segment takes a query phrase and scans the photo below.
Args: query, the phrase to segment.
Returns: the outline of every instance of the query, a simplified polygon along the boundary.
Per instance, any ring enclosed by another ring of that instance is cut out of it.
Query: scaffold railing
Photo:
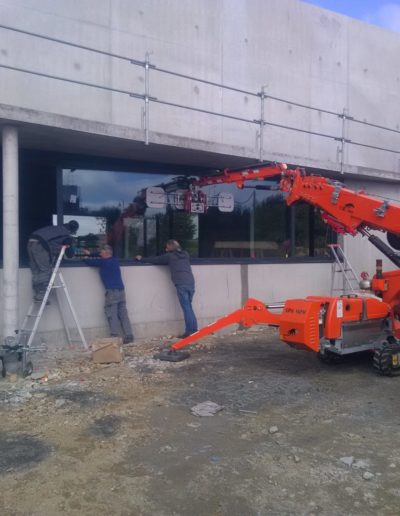
[[[29,37],[42,39],[56,44],[63,45],[127,62],[134,66],[142,67],[145,73],[144,92],[140,93],[114,87],[51,74],[36,70],[0,63],[0,68],[51,79],[126,95],[143,102],[144,144],[150,144],[150,123],[149,112],[151,103],[177,108],[255,125],[257,129],[259,160],[264,162],[264,126],[279,128],[288,131],[293,131],[332,140],[340,144],[338,151],[340,158],[340,172],[344,173],[344,158],[346,144],[394,154],[400,154],[399,148],[391,148],[354,140],[346,137],[348,130],[349,124],[359,124],[383,131],[400,134],[400,130],[351,116],[345,106],[341,112],[332,111],[319,106],[314,106],[268,94],[264,85],[257,92],[193,76],[158,66],[150,62],[150,54],[146,53],[145,60],[103,50],[89,46],[3,24],[0,24],[0,29],[7,31],[12,31]],[[158,73],[165,74],[185,80],[193,81],[224,90],[242,94],[259,99],[260,116],[256,119],[244,117],[233,113],[212,110],[171,101],[154,96],[150,94],[150,73]],[[283,103],[310,111],[314,111],[338,118],[342,121],[340,134],[333,134],[274,122],[265,118],[265,103],[267,101]]]

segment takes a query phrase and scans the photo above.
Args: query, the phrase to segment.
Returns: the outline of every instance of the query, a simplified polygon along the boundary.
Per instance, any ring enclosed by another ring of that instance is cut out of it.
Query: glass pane
[[[19,230],[20,244],[20,257],[22,263],[28,263],[27,244],[28,239],[33,232],[38,229],[52,224],[52,215],[57,211],[57,175],[56,166],[48,160],[46,155],[30,155],[23,151],[21,152],[20,173],[19,202],[20,224]]]
[[[328,247],[328,244],[337,243],[337,233],[327,224],[323,222],[320,215],[318,210],[314,210],[314,256],[319,257],[327,257],[331,258],[331,254]]]
[[[254,192],[255,210],[254,220],[255,226],[254,251],[251,255],[258,258],[275,257],[280,257],[284,258],[287,255],[289,243],[289,234],[287,216],[287,208],[281,193],[273,192]]]
[[[295,207],[295,256],[300,257],[310,256],[310,224],[310,205],[303,203],[297,203]]]
[[[79,250],[85,248],[95,251],[105,242],[113,246],[115,255],[121,258],[132,258],[138,254],[146,256],[163,253],[166,239],[175,238],[193,256],[198,256],[198,240],[199,236],[198,215],[177,211],[173,206],[173,201],[158,208],[149,208],[146,203],[146,191],[147,187],[164,185],[166,190],[180,187],[179,181],[172,175],[149,174],[114,171],[103,171],[72,169],[63,169],[63,206],[64,222],[74,219],[79,222],[80,228],[77,234],[77,253],[79,257]]]
[[[336,242],[337,235],[330,226],[323,222],[319,210],[311,205],[304,203],[296,203],[296,256],[302,257],[307,256],[329,257],[330,255],[328,244]]]
[[[209,207],[206,213],[187,213],[183,208],[183,197],[177,196],[177,191],[185,190],[187,179],[170,175],[115,171],[102,171],[75,169],[63,169],[63,209],[64,221],[75,219],[81,224],[77,236],[77,250],[85,248],[95,251],[104,243],[111,244],[117,257],[131,259],[138,254],[147,256],[164,253],[165,241],[171,238],[178,240],[184,249],[188,250],[191,256],[227,258],[288,258],[294,249],[295,256],[303,257],[311,255],[326,256],[326,245],[331,237],[319,217],[310,206],[304,203],[295,205],[294,214],[295,246],[290,242],[292,214],[284,201],[284,194],[276,190],[276,183],[268,181],[246,185],[242,190],[233,185],[215,185],[202,188],[207,197]],[[234,208],[232,212],[221,212],[218,208],[218,196],[222,193],[231,193],[234,199]],[[151,209],[146,203],[146,188],[162,187],[160,201],[153,203]]]
[[[284,243],[287,239],[286,220],[286,207],[281,193],[263,189],[272,187],[275,183],[264,181],[261,189],[250,184],[241,190],[234,185],[218,185],[203,188],[210,200],[224,192],[233,194],[235,202],[233,213],[222,213],[215,207],[209,208],[206,216],[200,215],[199,226],[199,255],[203,257],[244,258],[252,258],[284,257]]]

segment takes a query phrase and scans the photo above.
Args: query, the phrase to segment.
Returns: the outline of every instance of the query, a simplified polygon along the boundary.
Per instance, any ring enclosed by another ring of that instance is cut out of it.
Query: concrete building
[[[166,269],[136,264],[130,259],[136,254],[161,252],[164,237],[180,237],[192,251],[197,288],[194,306],[202,325],[238,307],[249,296],[269,301],[329,292],[332,265],[326,254],[327,234],[307,206],[289,212],[268,193],[249,190],[235,194],[237,208],[234,215],[200,215],[184,220],[166,208],[160,212],[131,210],[136,198],[146,187],[171,181],[175,176],[208,174],[214,170],[264,161],[277,161],[306,167],[318,173],[336,175],[350,186],[395,199],[400,199],[399,122],[400,118],[398,56],[400,52],[400,35],[296,0],[185,0],[0,0],[0,121],[2,132],[3,261],[0,332],[5,336],[16,330],[31,301],[30,276],[24,249],[29,234],[37,227],[79,216],[82,223],[81,245],[96,235],[98,243],[111,230],[121,232],[114,243],[121,258],[131,320],[137,337],[181,331],[181,315]],[[77,261],[66,265],[64,273],[79,317],[88,336],[105,332],[102,289],[96,273]],[[372,271],[378,252],[360,237],[345,239],[346,252],[357,269]],[[62,327],[58,311],[51,305],[41,327],[45,332],[59,332]]]

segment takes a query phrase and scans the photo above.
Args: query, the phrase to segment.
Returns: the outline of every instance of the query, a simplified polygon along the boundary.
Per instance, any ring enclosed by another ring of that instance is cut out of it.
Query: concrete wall
[[[201,327],[242,306],[244,300],[248,297],[254,297],[266,302],[280,301],[288,297],[300,297],[311,294],[329,294],[331,264],[296,265],[292,264],[272,264],[270,265],[201,265],[193,266],[196,283],[196,292],[194,300],[194,308]],[[183,331],[183,318],[173,285],[170,280],[168,268],[159,266],[142,265],[122,267],[123,278],[126,288],[128,309],[135,335],[139,337],[166,335],[177,335]],[[104,293],[99,279],[97,270],[86,267],[78,268],[62,268],[63,274],[80,321],[85,333],[89,339],[97,335],[107,335],[107,324],[103,310]],[[40,327],[39,337],[44,335],[49,344],[63,340],[62,323],[56,300],[46,309]],[[31,301],[30,276],[30,269],[21,269],[19,278],[20,318],[21,323]],[[2,285],[2,273],[0,269],[0,290]],[[0,313],[2,309],[2,301],[0,297]]]
[[[337,112],[347,111],[353,117],[396,129],[400,120],[398,56],[400,52],[400,35],[296,0],[62,0],[0,0],[0,17],[3,24],[142,60],[148,51],[155,66],[256,92],[265,86],[267,94]],[[2,87],[0,93],[0,117],[92,133],[121,136],[121,127],[125,138],[135,140],[144,139],[142,114],[143,102],[129,96],[39,77],[0,68]],[[144,90],[144,69],[123,61],[1,29],[0,63],[143,94]],[[150,142],[248,157],[259,157],[258,126],[151,103],[150,118]],[[231,92],[189,80],[170,76],[151,70],[150,94],[160,99],[252,119],[260,119],[260,100],[244,94]],[[335,170],[340,170],[340,144],[336,141],[266,125],[263,159],[272,159]],[[337,136],[342,136],[341,120],[334,116],[266,99],[265,118],[270,122]],[[397,177],[400,171],[399,155],[347,145],[345,151],[345,170],[349,172]],[[344,136],[355,141],[397,149],[400,135],[349,123]]]
[[[398,130],[400,117],[398,57],[400,53],[400,35],[295,0],[0,0],[0,18],[2,24],[141,60],[149,53],[152,64],[181,73],[255,92],[265,86],[266,94],[337,112],[345,110],[354,117]],[[142,109],[143,102],[125,95],[0,68],[0,124],[10,120],[20,123],[21,142],[28,127],[43,136],[42,148],[47,150],[68,134],[79,134],[80,153],[86,153],[89,136],[104,135],[100,151],[106,154],[111,137],[126,143],[135,153],[135,143],[144,140]],[[202,325],[240,306],[247,294],[268,301],[278,301],[291,297],[328,293],[330,281],[330,264],[283,265],[253,265],[244,273],[243,266],[195,266],[198,289],[194,307]],[[144,94],[144,69],[126,62],[0,28],[0,64]],[[181,149],[204,150],[220,155],[259,158],[260,140],[256,125],[151,103],[149,159],[154,160],[154,151],[163,146]],[[123,268],[130,313],[137,335],[155,335],[182,331],[180,310],[166,272],[151,266]],[[231,92],[190,80],[170,76],[150,70],[150,94],[163,100],[251,119],[260,119],[260,100],[243,93]],[[333,140],[270,126],[265,126],[263,158],[340,171],[340,144]],[[85,330],[106,328],[102,313],[103,293],[95,271],[84,268],[67,268],[65,275]],[[265,118],[269,122],[337,136],[342,136],[341,119],[318,111],[312,111],[268,98],[265,103]],[[400,169],[399,155],[346,144],[344,158],[344,172],[398,181]],[[347,122],[345,136],[355,141],[395,149],[399,148],[399,135]],[[376,253],[366,240],[346,238],[345,246],[357,269],[373,270]],[[30,300],[29,269],[20,271],[20,315],[26,312]],[[43,331],[58,331],[62,324],[55,307],[50,306],[43,322]],[[370,190],[400,195],[399,189],[371,184]],[[169,159],[178,162],[177,154]]]

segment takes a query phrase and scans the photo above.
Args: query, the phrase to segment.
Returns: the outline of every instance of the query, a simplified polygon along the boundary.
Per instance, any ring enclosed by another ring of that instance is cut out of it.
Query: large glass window
[[[163,250],[165,242],[168,238],[176,238],[194,256],[198,256],[198,216],[174,210],[167,204],[157,208],[149,208],[146,203],[146,187],[173,183],[175,176],[170,175],[72,169],[63,169],[62,174],[63,214],[64,222],[76,218],[80,226],[77,236],[77,248],[96,249],[104,243],[112,245],[117,256],[128,259],[140,254],[145,256],[159,253]]]
[[[20,253],[21,263],[28,264],[27,245],[28,239],[32,232],[42,227],[52,224],[52,215],[57,211],[57,168],[55,162],[49,159],[45,153],[27,152],[21,152],[20,159],[19,190],[19,203],[20,225],[19,229],[20,245]]]
[[[210,208],[206,216],[201,217],[200,224],[200,232],[202,239],[201,252],[202,256],[250,258],[284,257],[287,241],[289,237],[288,209],[283,201],[282,194],[272,191],[264,190],[260,191],[250,185],[246,186],[243,190],[239,190],[235,185],[219,185],[203,189],[212,197],[223,191],[232,193],[235,200],[234,210],[230,213],[222,213],[216,208]]]
[[[127,260],[138,254],[146,256],[163,253],[165,241],[170,238],[176,239],[193,257],[214,258],[284,258],[328,255],[326,245],[332,240],[332,235],[311,206],[299,204],[290,208],[286,206],[282,193],[276,190],[273,182],[263,182],[263,186],[249,184],[241,191],[234,185],[215,185],[202,188],[211,204],[206,212],[197,214],[184,212],[178,202],[171,200],[182,187],[185,180],[171,174],[157,174],[134,172],[70,169],[65,168],[62,172],[62,215],[64,222],[75,218],[80,224],[77,241],[78,253],[80,248],[96,249],[103,243],[111,243],[117,256]],[[163,202],[157,207],[148,207],[146,200],[146,188],[160,185],[167,194],[167,202]],[[234,208],[232,212],[220,212],[213,202],[222,191],[234,195]]]

